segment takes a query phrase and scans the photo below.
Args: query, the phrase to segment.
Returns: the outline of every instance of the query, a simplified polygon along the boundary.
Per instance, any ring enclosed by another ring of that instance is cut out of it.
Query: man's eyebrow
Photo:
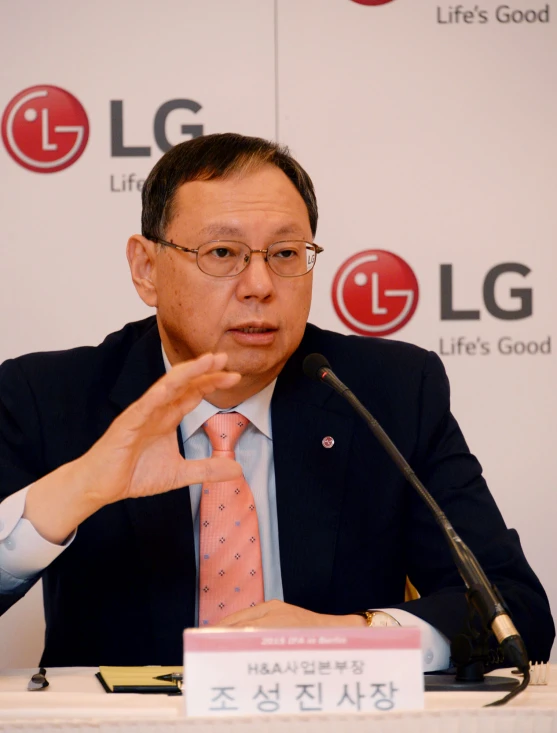
[[[274,236],[278,237],[287,236],[294,236],[302,239],[304,238],[303,231],[296,223],[290,223],[292,224],[287,224],[280,227],[274,231]]]
[[[224,224],[210,224],[200,230],[200,236],[210,239],[217,239],[230,237],[241,240],[244,235],[242,228]],[[290,236],[304,238],[303,231],[300,226],[294,223],[290,223],[281,226],[272,232],[272,237],[277,239],[284,236]]]
[[[241,231],[238,227],[222,224],[210,224],[200,230],[200,235],[212,239],[216,239],[224,237],[228,237],[241,238]]]

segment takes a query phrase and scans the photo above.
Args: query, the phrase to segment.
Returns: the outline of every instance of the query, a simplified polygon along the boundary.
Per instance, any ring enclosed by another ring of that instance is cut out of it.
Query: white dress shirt
[[[264,580],[265,600],[283,599],[281,574],[270,404],[275,385],[275,381],[231,410],[239,412],[251,422],[238,440],[235,453],[254,496],[259,524]],[[24,584],[45,568],[72,543],[75,533],[62,546],[54,545],[43,538],[23,515],[28,486],[0,502],[0,593],[11,591]],[[447,668],[449,664],[449,644],[447,638],[431,625],[407,611],[387,608],[383,610],[390,614],[403,626],[415,626],[421,629],[424,671],[433,671]],[[183,419],[180,426],[186,459],[200,459],[211,456],[210,442],[202,427],[202,423],[221,410],[204,400]],[[199,509],[201,494],[201,484],[190,485],[190,494],[194,531],[196,566],[199,569]],[[168,372],[169,364],[164,354],[165,365]],[[198,597],[196,593],[196,617],[197,621]]]

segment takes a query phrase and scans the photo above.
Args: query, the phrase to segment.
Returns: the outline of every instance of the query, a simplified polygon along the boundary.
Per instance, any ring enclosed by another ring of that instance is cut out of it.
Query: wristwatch
[[[370,610],[356,611],[355,614],[363,616],[366,620],[366,625],[370,627],[393,627],[401,625],[394,617],[384,611]]]

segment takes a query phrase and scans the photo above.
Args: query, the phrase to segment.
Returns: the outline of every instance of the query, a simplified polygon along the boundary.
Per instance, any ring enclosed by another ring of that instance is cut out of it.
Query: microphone
[[[458,535],[437,503],[416,475],[406,460],[377,421],[343,382],[333,373],[327,360],[323,355],[315,353],[306,357],[303,363],[303,371],[308,377],[325,383],[343,397],[366,423],[408,482],[412,485],[429,508],[447,540],[455,564],[469,592],[469,597],[486,628],[490,628],[507,659],[529,678],[529,661],[525,646],[505,607],[498,590],[490,582],[474,554]]]

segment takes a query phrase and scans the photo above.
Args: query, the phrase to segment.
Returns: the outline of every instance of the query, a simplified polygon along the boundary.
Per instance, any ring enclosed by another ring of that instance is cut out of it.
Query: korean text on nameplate
[[[207,716],[330,713],[365,713],[424,709],[424,691],[421,654],[420,631],[414,628],[362,628],[329,629],[189,629],[184,632],[184,699],[187,716]]]

